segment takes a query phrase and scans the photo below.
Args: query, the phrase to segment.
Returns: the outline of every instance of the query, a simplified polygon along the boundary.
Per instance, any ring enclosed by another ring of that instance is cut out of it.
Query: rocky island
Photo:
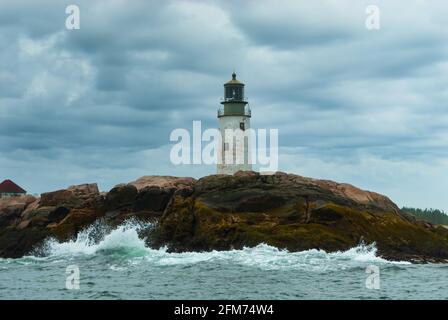
[[[349,249],[361,243],[376,243],[380,257],[392,260],[405,260],[415,262],[448,262],[448,229],[419,220],[403,212],[387,197],[376,193],[362,190],[351,185],[325,180],[318,180],[280,172],[270,175],[242,171],[232,175],[211,175],[199,179],[164,176],[147,176],[130,183],[118,185],[106,193],[100,193],[96,184],[85,184],[42,194],[40,198],[25,196],[0,199],[0,257],[16,258],[27,254],[49,237],[64,241],[71,239],[80,231],[98,220],[114,226],[130,218],[153,222],[153,228],[141,237],[146,237],[147,245],[156,248],[167,246],[170,251],[200,251],[236,249],[254,246],[263,243],[291,251],[300,251],[315,248],[329,252]]]

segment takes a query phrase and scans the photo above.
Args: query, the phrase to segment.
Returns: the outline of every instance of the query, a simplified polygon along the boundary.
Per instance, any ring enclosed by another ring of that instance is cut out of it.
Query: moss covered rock
[[[167,245],[173,251],[222,250],[252,246],[263,243],[292,251],[300,251],[314,248],[329,251],[346,250],[361,243],[376,243],[380,255],[388,259],[418,261],[443,261],[448,259],[448,230],[412,219],[405,214],[388,198],[379,194],[361,190],[350,185],[279,173],[269,176],[239,173],[233,176],[221,175],[208,176],[198,180],[194,187],[194,192],[188,195],[175,195],[165,211],[150,241],[155,246]]]

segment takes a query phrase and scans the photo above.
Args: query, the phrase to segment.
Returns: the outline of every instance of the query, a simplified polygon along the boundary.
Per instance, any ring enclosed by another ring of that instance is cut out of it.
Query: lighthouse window
[[[240,122],[240,129],[244,131],[245,129],[245,123],[244,122]]]
[[[243,87],[241,86],[228,86],[226,87],[225,88],[225,99],[228,100],[235,100],[239,101],[243,100]]]

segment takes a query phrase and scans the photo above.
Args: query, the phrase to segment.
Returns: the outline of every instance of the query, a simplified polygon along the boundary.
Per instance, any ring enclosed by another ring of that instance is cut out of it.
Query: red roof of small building
[[[26,193],[26,191],[12,181],[10,180],[4,180],[0,185],[0,193]]]

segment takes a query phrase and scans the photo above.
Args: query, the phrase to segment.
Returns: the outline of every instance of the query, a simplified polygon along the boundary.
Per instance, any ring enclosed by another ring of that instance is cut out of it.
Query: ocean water
[[[49,239],[36,256],[31,255],[18,259],[0,259],[0,299],[448,299],[448,264],[417,265],[399,261],[391,262],[377,257],[375,245],[361,245],[344,252],[327,253],[323,251],[313,250],[293,253],[262,244],[256,247],[239,250],[204,252],[168,253],[166,249],[155,250],[145,246],[145,241],[138,236],[140,229],[149,227],[131,220],[114,229],[108,229],[98,224],[82,232],[72,241],[62,243]],[[375,278],[378,289],[372,288],[371,275],[365,271],[372,266],[379,269],[379,276]],[[72,275],[73,266],[79,270],[79,289],[73,289]]]

